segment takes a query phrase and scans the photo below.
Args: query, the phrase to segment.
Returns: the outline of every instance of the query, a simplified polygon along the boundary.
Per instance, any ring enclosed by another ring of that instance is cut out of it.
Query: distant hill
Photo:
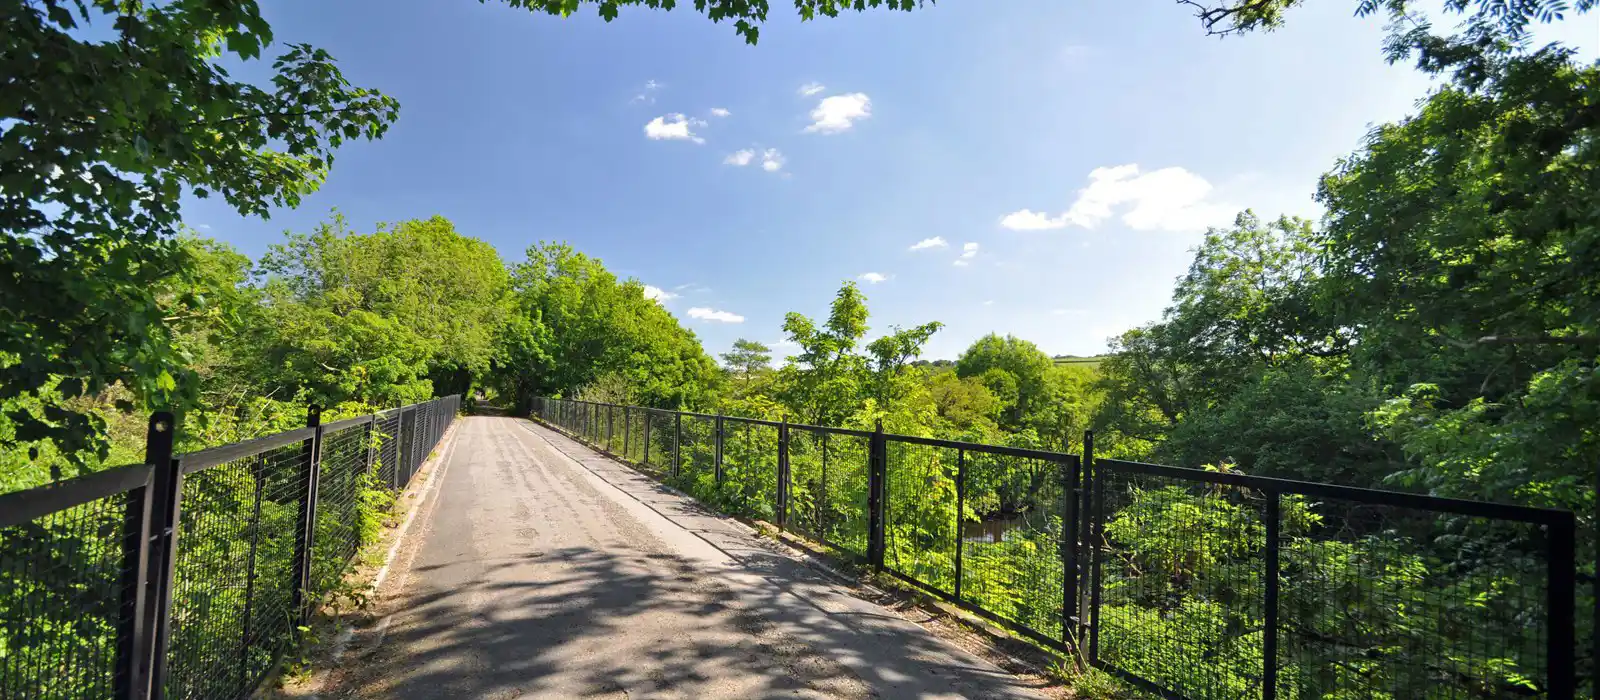
[[[1056,365],[1079,365],[1093,367],[1097,367],[1105,358],[1105,356],[1091,356],[1087,357],[1071,355],[1059,355],[1051,358]]]

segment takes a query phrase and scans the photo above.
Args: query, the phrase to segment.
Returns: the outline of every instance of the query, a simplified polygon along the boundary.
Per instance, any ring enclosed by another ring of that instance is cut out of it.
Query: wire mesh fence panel
[[[319,597],[334,589],[347,568],[347,564],[365,542],[376,534],[378,514],[363,506],[370,497],[367,493],[377,486],[369,476],[366,461],[368,450],[367,425],[354,425],[323,436],[318,474],[316,527],[312,563],[312,596]]]
[[[1546,534],[1535,524],[1406,509],[1334,499],[1284,495],[1279,531],[1281,557],[1278,686],[1282,697],[1464,698],[1543,697],[1549,688]]]
[[[621,406],[609,405],[606,408],[605,442],[604,447],[606,451],[614,454],[619,452],[622,442],[623,410]]]
[[[960,530],[962,568],[960,601],[1054,642],[1064,642],[1062,621],[1065,580],[1061,548],[1067,491],[1063,487],[1063,461],[991,452],[980,446],[968,446],[961,452],[965,515]]]
[[[1090,643],[1099,660],[1150,685],[1193,699],[1260,697],[1264,673],[1264,645],[1267,530],[1266,500],[1261,492],[1238,487],[1122,472],[1101,462],[1095,471],[1098,523],[1094,569],[1099,603],[1093,617],[1096,631]]]
[[[678,448],[679,471],[677,476],[669,480],[672,485],[701,500],[709,502],[717,491],[715,449],[716,417],[684,414],[679,420],[681,431]]]
[[[646,458],[641,464],[659,477],[670,476],[674,461],[676,412],[652,410],[645,415],[649,425]]]
[[[398,480],[398,458],[399,454],[398,437],[400,417],[398,413],[390,411],[378,415],[375,423],[376,443],[375,456],[377,460],[376,468],[379,483],[395,488],[404,487],[404,483]]]
[[[777,503],[777,474],[779,426],[724,417],[723,422],[722,456],[723,462],[723,477],[714,506],[726,513],[770,521],[775,519]]]
[[[822,449],[822,462],[826,463],[826,487],[819,516],[822,542],[859,559],[865,559],[868,554],[869,517],[868,502],[868,475],[871,437],[864,435],[825,430],[827,434]]]
[[[306,490],[309,455],[303,442],[292,443],[211,467],[184,476],[172,590],[166,691],[169,698],[241,697],[252,689],[280,655],[291,649],[295,641],[296,612],[292,601],[298,581],[294,567],[295,540]]]
[[[960,449],[899,441],[890,436],[886,440],[885,565],[889,570],[951,597],[955,597],[956,559],[960,518],[958,511],[956,479]]]
[[[426,458],[426,443],[422,427],[422,416],[420,410],[415,409],[411,411],[412,421],[409,431],[410,450],[408,454],[407,481],[413,479]]]
[[[828,434],[824,431],[802,426],[790,426],[788,453],[790,476],[787,527],[791,530],[816,540],[823,539],[823,516],[827,490],[827,469],[825,450]]]
[[[116,683],[116,656],[118,611],[128,567],[135,564],[124,557],[125,516],[132,495],[126,492],[105,496],[12,526],[0,527],[0,697],[51,700],[111,697]]]
[[[586,412],[586,418],[589,424],[587,431],[588,441],[592,444],[598,446],[603,445],[606,439],[606,418],[609,413],[609,407],[602,405],[591,404]]]

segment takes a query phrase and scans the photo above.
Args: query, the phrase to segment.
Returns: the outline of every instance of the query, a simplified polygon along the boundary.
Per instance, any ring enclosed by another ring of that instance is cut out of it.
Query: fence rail
[[[640,467],[724,513],[767,520],[959,605],[1149,692],[1165,698],[1573,698],[1577,690],[1575,622],[1575,518],[1568,512],[1093,458],[1093,435],[1085,435],[1085,456],[1050,452],[773,421],[547,398],[534,401],[534,417]]]
[[[404,488],[457,414],[460,397],[454,396],[324,425],[313,407],[305,429],[182,455],[173,455],[173,416],[158,412],[149,423],[146,464],[111,469],[31,490],[0,495],[0,697],[33,699],[108,698],[123,700],[249,697],[299,641],[300,631],[315,605],[337,585],[368,533],[358,505],[370,490]]]

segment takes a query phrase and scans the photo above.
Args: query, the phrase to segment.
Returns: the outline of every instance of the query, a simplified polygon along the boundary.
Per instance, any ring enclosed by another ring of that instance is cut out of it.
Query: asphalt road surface
[[[317,694],[323,698],[684,698],[696,700],[768,698],[1036,698],[1024,682],[874,604],[859,599],[779,546],[554,431],[515,418],[473,417],[459,422],[441,452],[439,470],[378,603],[382,621],[362,633]]]

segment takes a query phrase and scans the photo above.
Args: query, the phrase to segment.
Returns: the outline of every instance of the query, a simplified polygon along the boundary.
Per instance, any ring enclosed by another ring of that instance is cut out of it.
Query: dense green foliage
[[[527,261],[516,266],[511,275],[509,321],[500,329],[494,361],[494,385],[524,410],[534,395],[569,394],[604,379],[618,388],[617,400],[652,406],[704,406],[716,379],[714,365],[693,334],[657,303],[644,295],[644,287],[636,280],[619,280],[599,262],[564,244],[542,244],[528,248]]]

